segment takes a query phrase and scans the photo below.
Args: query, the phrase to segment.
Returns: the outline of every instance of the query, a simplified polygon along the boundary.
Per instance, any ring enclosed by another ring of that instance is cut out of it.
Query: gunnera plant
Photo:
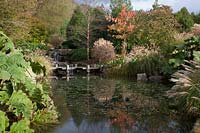
[[[15,49],[14,44],[7,36],[0,31],[0,132],[3,133],[9,132],[12,133],[33,133],[32,125],[51,124],[57,123],[58,114],[55,106],[52,99],[51,100],[50,94],[45,84],[36,81],[35,75],[40,73],[34,73],[33,66],[31,66],[29,61],[25,60],[24,55],[19,50]],[[37,69],[41,69],[41,67],[37,67]]]
[[[93,52],[92,50],[92,55],[93,59],[100,63],[105,63],[111,61],[115,59],[115,53],[113,45],[110,41],[105,40],[102,38],[101,38],[95,42],[94,43]]]
[[[172,81],[176,84],[167,92],[167,96],[170,98],[174,98],[177,102],[178,107],[180,107],[180,109],[184,109],[181,111],[185,111],[188,112],[189,115],[200,115],[200,61],[194,60],[196,61],[185,61],[185,64],[182,65],[184,69],[178,71],[172,75],[171,81]]]

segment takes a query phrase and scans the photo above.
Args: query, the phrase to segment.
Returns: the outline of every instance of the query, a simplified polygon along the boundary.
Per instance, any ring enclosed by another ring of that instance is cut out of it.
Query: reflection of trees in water
[[[172,126],[180,126],[174,122],[170,120],[166,107],[164,111],[161,110],[162,106],[167,106],[159,101],[157,97],[161,95],[157,85],[143,84],[134,83],[130,82],[125,83],[120,81],[105,79],[99,79],[101,78],[86,80],[88,79],[82,79],[78,78],[80,79],[75,79],[68,82],[66,81],[57,81],[54,85],[54,90],[57,97],[56,98],[58,104],[59,108],[64,108],[63,111],[62,118],[65,113],[66,107],[59,105],[59,102],[63,102],[67,104],[67,108],[70,112],[72,116],[77,128],[81,131],[99,132],[97,131],[105,128],[106,120],[110,120],[108,124],[112,132],[116,132],[133,131],[137,131],[146,132],[150,131],[155,132],[174,132],[177,127]],[[106,102],[106,104],[97,104],[99,103]],[[152,97],[156,94],[156,98]],[[96,100],[95,102],[94,97]],[[103,106],[106,105],[106,107]]]
[[[139,93],[132,93],[130,97],[129,96],[130,101],[135,109],[143,109],[141,108],[145,109],[149,109],[149,111],[152,110],[156,110],[154,109],[159,108],[159,102],[151,98],[152,97],[145,96]]]
[[[95,82],[95,89],[94,87],[93,92],[94,98],[100,102],[106,102],[111,100],[113,95],[115,91],[116,83],[114,80],[109,80],[103,79],[105,80],[99,80]]]
[[[128,114],[119,110],[113,111],[115,110],[112,110],[108,112],[112,117],[113,118],[110,118],[108,125],[109,126],[116,126],[120,128],[121,133],[125,133],[127,128],[132,128],[134,126],[134,122],[135,124],[133,117]]]
[[[64,122],[70,118],[71,116],[70,112],[67,107],[65,99],[66,94],[63,90],[63,87],[66,85],[62,82],[63,81],[59,82],[56,80],[52,80],[51,82],[52,88],[53,98],[54,104],[55,104],[58,111],[62,116],[60,117],[60,121],[61,123]]]
[[[102,133],[110,131],[108,130],[110,129],[106,128],[106,124],[105,126],[106,121],[102,121],[96,122],[91,123],[86,120],[83,120],[81,124],[78,128],[79,128],[80,133]]]

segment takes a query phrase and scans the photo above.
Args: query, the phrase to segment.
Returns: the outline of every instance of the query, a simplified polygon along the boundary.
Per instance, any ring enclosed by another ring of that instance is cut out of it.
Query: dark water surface
[[[61,115],[60,120],[60,124],[51,132],[56,133],[136,133],[134,132],[142,133],[176,133],[189,132],[192,126],[191,122],[180,116],[177,116],[168,109],[168,105],[164,96],[165,92],[169,87],[163,85],[157,84],[151,84],[137,83],[133,81],[129,80],[123,80],[107,79],[99,77],[79,77],[81,76],[68,80],[64,79],[60,80],[52,80],[53,92],[54,97],[54,101]]]

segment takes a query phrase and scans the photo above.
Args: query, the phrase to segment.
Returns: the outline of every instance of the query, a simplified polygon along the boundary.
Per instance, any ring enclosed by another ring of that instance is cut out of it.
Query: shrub
[[[80,48],[82,49],[74,49],[70,52],[69,56],[70,60],[75,61],[83,61],[87,60],[87,50],[84,48]]]
[[[38,49],[43,50],[47,50],[48,48],[48,46],[46,44],[42,43],[32,43],[24,41],[19,41],[18,43],[17,41],[16,47],[21,50],[23,50],[21,51],[25,54],[35,53]]]
[[[194,36],[190,38],[185,40],[184,42],[178,45],[176,45],[176,47],[172,53],[171,56],[171,60],[170,58],[169,63],[175,68],[179,68],[182,63],[183,65],[185,59],[186,60],[193,60],[194,56],[194,54],[193,56],[194,51],[199,51],[200,49],[200,37],[196,37]]]
[[[92,53],[92,57],[97,61],[100,63],[105,63],[115,59],[115,53],[113,45],[110,41],[105,40],[102,38],[98,40],[94,43],[94,45]]]
[[[74,45],[74,43],[70,40],[66,41],[65,40],[62,44],[63,49],[64,48],[71,49],[77,49],[78,47],[81,48],[78,46]]]

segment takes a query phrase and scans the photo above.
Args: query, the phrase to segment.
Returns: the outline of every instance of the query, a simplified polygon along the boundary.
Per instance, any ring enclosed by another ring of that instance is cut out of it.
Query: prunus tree
[[[132,11],[128,10],[126,6],[124,6],[123,4],[122,9],[116,18],[112,17],[113,16],[108,17],[108,21],[109,20],[114,23],[110,25],[109,24],[108,29],[111,31],[113,31],[113,33],[116,33],[112,35],[117,39],[119,39],[123,40],[122,46],[122,50],[121,53],[124,58],[127,52],[127,43],[126,41],[127,37],[129,34],[134,28],[134,19],[136,15],[134,11]]]
[[[110,0],[110,3],[111,13],[113,17],[117,17],[120,12],[121,12],[122,8],[122,6],[127,6],[125,7],[129,10],[132,10],[131,0]]]

